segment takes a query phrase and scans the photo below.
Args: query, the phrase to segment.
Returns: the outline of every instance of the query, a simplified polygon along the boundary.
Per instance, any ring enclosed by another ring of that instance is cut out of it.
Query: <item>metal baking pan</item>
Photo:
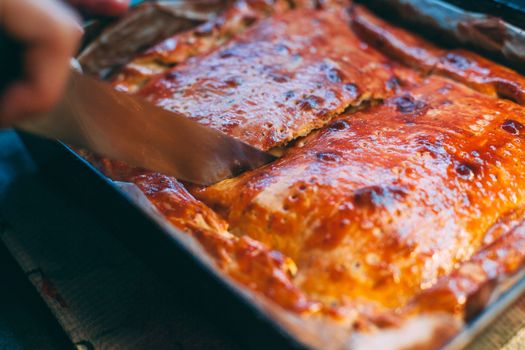
[[[38,165],[42,174],[53,187],[80,202],[91,213],[108,226],[117,238],[154,270],[202,315],[211,318],[244,347],[259,349],[277,349],[336,348],[331,333],[327,332],[324,337],[319,337],[320,332],[314,332],[303,324],[293,319],[283,320],[281,311],[240,288],[226,278],[206,259],[206,255],[193,240],[164,221],[136,194],[107,178],[65,144],[42,139],[20,131],[19,135]],[[504,281],[494,294],[490,303],[478,316],[469,320],[460,332],[443,347],[447,350],[463,349],[525,293],[525,268],[512,277]],[[372,5],[400,2],[414,6],[414,10],[425,11],[418,3],[431,3],[440,7],[442,11],[451,8],[449,4],[436,0],[373,0]],[[502,62],[515,66],[520,64],[501,52],[494,53]],[[456,38],[464,44],[487,51],[483,44],[469,42],[464,38]],[[454,37],[454,32],[450,30],[450,23],[442,23],[441,29]],[[461,11],[466,18],[493,18]],[[110,69],[120,62],[110,61],[105,68]],[[436,11],[437,18],[443,18],[444,12]],[[512,40],[525,40],[525,36],[517,36]],[[508,25],[509,30],[516,30],[516,26]],[[198,17],[188,21],[200,21]],[[100,72],[105,67],[96,67]],[[518,15],[509,13],[514,19]],[[507,13],[499,6],[500,12]],[[315,333],[317,337],[308,336]]]
[[[294,338],[288,334],[250,300],[232,285],[221,279],[211,265],[201,258],[205,254],[199,254],[198,249],[188,241],[189,236],[147,214],[147,208],[141,207],[128,191],[123,190],[62,142],[52,142],[24,132],[18,132],[21,139],[30,152],[47,184],[52,188],[79,204],[87,211],[93,214],[94,219],[99,220],[133,253],[149,266],[183,298],[204,317],[212,318],[233,339],[238,339],[241,344],[256,349],[306,349]]]

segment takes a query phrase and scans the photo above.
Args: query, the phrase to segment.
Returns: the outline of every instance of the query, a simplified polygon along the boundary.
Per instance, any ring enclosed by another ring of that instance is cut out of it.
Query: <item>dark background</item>
[[[0,350],[9,349],[59,349],[72,347],[68,339],[37,292],[11,256],[4,245],[0,241]],[[22,177],[37,176],[36,169],[22,144],[14,132],[10,131],[0,131],[0,208],[10,205],[5,195],[10,188],[10,185],[16,177]],[[0,225],[6,225],[2,209],[0,209]]]

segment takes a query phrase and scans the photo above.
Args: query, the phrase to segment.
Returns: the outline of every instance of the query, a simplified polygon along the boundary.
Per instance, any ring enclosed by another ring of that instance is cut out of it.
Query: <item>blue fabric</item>
[[[0,290],[0,349],[12,350],[25,349],[60,349],[71,348],[69,341],[41,299],[38,294],[4,246],[0,242],[0,275],[2,279]],[[3,205],[7,206],[5,195],[16,177],[21,177],[35,172],[35,166],[27,151],[16,134],[11,130],[1,130],[0,135],[0,202],[4,201]]]
[[[29,173],[34,172],[35,168],[35,165],[30,156],[15,132],[12,130],[0,130],[0,200],[2,199],[5,192],[10,183],[18,176]]]

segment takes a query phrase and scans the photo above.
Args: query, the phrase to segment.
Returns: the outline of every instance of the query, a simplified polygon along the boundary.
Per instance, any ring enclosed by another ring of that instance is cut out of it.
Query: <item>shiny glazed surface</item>
[[[135,183],[164,217],[178,228],[196,238],[224,273],[284,308],[307,319],[318,317],[335,322],[346,330],[370,331],[398,327],[411,316],[440,312],[458,319],[471,317],[484,306],[498,279],[517,270],[525,261],[524,215],[525,211],[525,108],[504,98],[525,103],[525,77],[465,50],[444,50],[378,18],[359,5],[343,8],[344,1],[237,1],[218,18],[160,43],[137,57],[114,82],[115,87],[132,93],[148,81],[138,92],[162,107],[187,113],[188,116],[265,150],[282,146],[284,156],[269,165],[203,189],[179,183],[176,179],[87,154],[87,158],[113,179]],[[450,319],[441,316],[432,319],[445,327]],[[432,344],[441,344],[454,330]]]
[[[219,130],[264,150],[279,146],[322,125],[333,116],[344,111],[349,106],[358,104],[363,100],[380,99],[389,93],[388,81],[393,76],[384,57],[360,41],[348,26],[348,18],[344,11],[337,9],[333,10],[296,10],[264,20],[217,50],[189,60],[150,82],[139,91],[140,95],[162,107],[182,112],[203,124]]]
[[[81,150],[82,155],[113,180],[133,183],[140,189],[158,211],[172,224],[179,229],[195,237],[223,271],[245,286],[266,296],[287,309],[302,313],[309,313],[319,311],[320,305],[316,302],[311,300],[298,288],[294,285],[292,279],[297,270],[294,262],[280,252],[248,237],[236,237],[227,231],[228,224],[206,205],[192,196],[179,181],[172,177],[137,168],[133,168],[123,162],[111,160],[97,156]]]
[[[198,197],[224,215],[233,233],[252,237],[274,247],[294,259],[298,267],[297,284],[310,294],[335,302],[360,299],[370,300],[389,308],[402,307],[418,292],[432,285],[437,278],[453,271],[456,263],[467,259],[482,246],[485,233],[503,214],[523,204],[525,192],[525,148],[522,144],[521,130],[525,121],[525,110],[513,103],[484,96],[449,80],[432,76],[414,86],[407,87],[381,105],[343,116],[288,150],[282,158],[267,166],[202,190]]]
[[[240,0],[235,2],[215,19],[204,23],[196,28],[180,33],[163,40],[139,55],[133,60],[124,66],[118,75],[114,78],[113,85],[116,89],[127,92],[134,93],[151,78],[168,70],[173,66],[183,62],[191,57],[205,53],[227,42],[235,35],[242,32],[257,21],[271,14],[284,12],[289,9],[290,3],[285,0],[266,1],[262,0]]]
[[[462,83],[480,92],[513,100],[520,104],[525,104],[525,77],[512,70],[497,64],[474,53],[463,49],[447,50],[439,48],[419,37],[401,28],[396,27],[377,17],[364,7],[358,5],[351,7],[352,27],[362,38],[388,55],[427,74],[436,74],[445,76]]]

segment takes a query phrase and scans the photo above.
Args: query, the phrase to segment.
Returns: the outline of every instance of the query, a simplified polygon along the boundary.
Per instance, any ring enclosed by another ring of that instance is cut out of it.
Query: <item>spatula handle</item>
[[[23,44],[14,39],[1,28],[0,29],[0,96],[4,93],[7,88],[15,81],[23,78],[24,73],[23,69],[24,64],[23,60],[24,46]]]

